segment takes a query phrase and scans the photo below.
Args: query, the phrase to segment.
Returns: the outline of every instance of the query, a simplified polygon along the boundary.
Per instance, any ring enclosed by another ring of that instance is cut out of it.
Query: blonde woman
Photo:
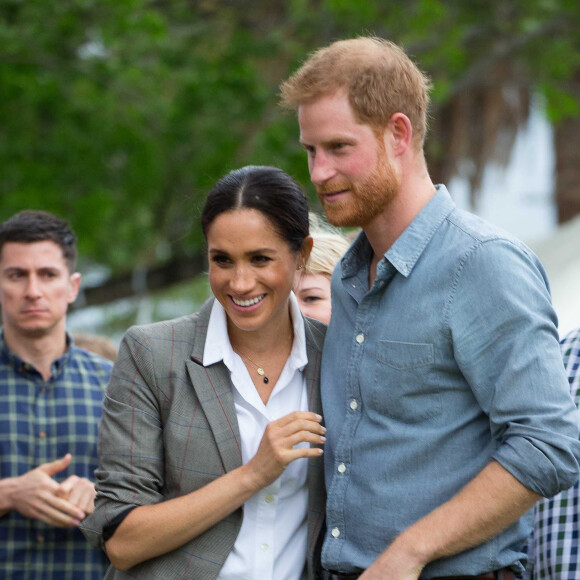
[[[313,240],[313,246],[308,261],[296,277],[294,285],[294,290],[301,310],[304,315],[328,324],[330,320],[331,310],[331,302],[330,281],[334,268],[350,245],[350,240],[337,229],[325,223],[315,214],[310,213],[310,229]]]

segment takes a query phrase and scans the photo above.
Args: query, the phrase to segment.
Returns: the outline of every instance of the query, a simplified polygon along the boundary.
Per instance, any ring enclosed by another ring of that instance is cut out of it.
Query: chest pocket
[[[406,423],[415,423],[429,418],[439,414],[441,410],[441,395],[438,389],[432,386],[428,378],[434,362],[433,345],[425,343],[411,343],[385,340],[378,342],[376,353],[377,362],[371,401],[376,411]]]

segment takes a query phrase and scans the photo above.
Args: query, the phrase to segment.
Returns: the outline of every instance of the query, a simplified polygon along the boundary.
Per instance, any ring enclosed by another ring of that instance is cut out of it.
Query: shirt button
[[[337,528],[333,528],[331,532],[331,534],[334,538],[338,538],[340,535],[340,530]]]
[[[342,474],[343,473],[346,471],[346,467],[344,463],[340,463],[337,468],[338,472]]]
[[[356,400],[354,399],[353,398],[350,402],[349,407],[350,405],[350,409],[354,411],[355,410],[358,408],[358,404]]]
[[[265,552],[269,549],[269,545],[265,543],[261,545],[261,549],[264,553]]]
[[[408,268],[406,263],[403,263],[401,267],[403,273],[406,274],[408,272]]]
[[[271,495],[266,495],[264,499],[266,503],[272,503],[274,500],[274,496],[270,494]]]
[[[46,437],[46,433],[44,432],[40,432],[39,435],[40,438],[44,438]]]
[[[362,344],[364,341],[364,335],[365,334],[361,333],[356,336],[356,340],[358,344]]]
[[[37,542],[40,543],[44,543],[44,536],[39,534],[38,536],[37,534]]]

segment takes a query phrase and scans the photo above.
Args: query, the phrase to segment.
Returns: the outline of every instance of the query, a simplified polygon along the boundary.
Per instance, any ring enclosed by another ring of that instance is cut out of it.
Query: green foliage
[[[246,163],[277,164],[291,173],[312,193],[294,116],[282,113],[277,106],[278,85],[312,50],[333,40],[364,34],[377,34],[400,42],[432,77],[435,107],[447,103],[458,91],[490,82],[489,63],[509,60],[514,82],[545,94],[553,120],[578,113],[578,104],[567,83],[580,69],[579,31],[580,5],[576,0],[365,0],[266,0],[227,2],[220,0],[156,2],[139,0],[4,0],[0,1],[0,175],[0,220],[23,208],[43,208],[66,216],[79,234],[81,254],[117,271],[196,251],[202,242],[197,219],[206,193],[221,175]]]

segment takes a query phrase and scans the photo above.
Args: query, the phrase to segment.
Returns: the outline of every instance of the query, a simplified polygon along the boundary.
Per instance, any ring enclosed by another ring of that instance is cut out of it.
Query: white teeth
[[[264,294],[257,297],[247,300],[238,300],[232,297],[233,302],[237,305],[240,306],[250,306],[256,304],[261,301],[264,297],[265,296]]]

